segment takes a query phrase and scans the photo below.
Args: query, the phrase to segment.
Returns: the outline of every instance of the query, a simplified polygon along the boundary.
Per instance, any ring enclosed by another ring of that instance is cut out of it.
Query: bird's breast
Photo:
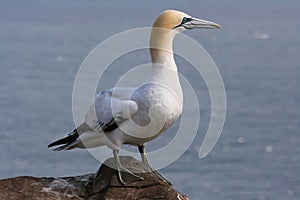
[[[182,112],[182,100],[181,87],[179,92],[169,87],[160,84],[152,83],[144,84],[144,85],[137,89],[137,91],[133,94],[132,99],[137,102],[138,106],[138,111],[136,115],[135,115],[133,119],[136,124],[140,126],[146,126],[152,123],[157,123],[156,127],[160,126],[159,134],[171,126],[176,120]]]

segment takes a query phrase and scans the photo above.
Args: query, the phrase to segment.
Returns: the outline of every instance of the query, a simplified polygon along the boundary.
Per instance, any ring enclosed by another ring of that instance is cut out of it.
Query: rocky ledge
[[[145,179],[122,185],[118,180],[116,170],[115,170],[107,166],[112,166],[113,162],[113,158],[109,158],[101,166],[96,174],[89,174],[73,177],[53,178],[49,177],[45,178],[40,178],[24,176],[0,180],[0,199],[23,199],[21,200],[33,199],[56,200],[58,199],[65,200],[85,199],[90,200],[98,200],[102,199],[106,200],[121,199],[119,200],[145,199],[188,200],[188,198],[183,194],[177,191],[169,184],[163,182],[151,173],[138,174]],[[144,171],[142,163],[136,160],[133,157],[123,156],[121,158],[122,165],[129,168],[131,167]]]

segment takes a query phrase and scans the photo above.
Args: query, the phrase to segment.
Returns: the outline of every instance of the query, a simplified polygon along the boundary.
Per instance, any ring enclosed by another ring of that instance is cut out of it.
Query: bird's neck
[[[153,27],[150,40],[150,50],[152,61],[152,72],[149,78],[149,82],[154,82],[164,86],[170,90],[180,99],[182,99],[182,93],[176,65],[174,60],[173,49],[173,40],[176,33],[172,31],[164,29],[157,29],[156,31]]]
[[[173,49],[173,41],[175,34],[175,32],[170,30],[165,29],[153,28],[151,33],[150,42],[150,52],[153,65],[154,64],[158,64],[164,67],[171,68],[177,71],[177,68],[174,60]]]
[[[178,104],[182,105],[182,91],[177,71],[177,67],[174,60],[173,49],[173,40],[176,32],[170,30],[162,29],[157,29],[153,28],[152,31],[150,41],[150,50],[152,61],[152,72],[150,76],[148,81],[153,83],[157,83],[164,86],[170,91],[175,94],[178,99],[180,103]]]

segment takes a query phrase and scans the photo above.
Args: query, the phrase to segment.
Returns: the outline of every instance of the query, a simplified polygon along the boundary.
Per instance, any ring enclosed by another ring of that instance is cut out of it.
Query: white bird
[[[173,124],[181,114],[183,105],[183,98],[182,91],[177,71],[177,67],[174,58],[172,45],[175,35],[188,29],[199,28],[220,28],[219,24],[212,22],[194,18],[182,12],[174,10],[166,10],[160,14],[153,24],[150,40],[150,52],[152,60],[152,71],[148,80],[143,84],[136,88],[123,88],[119,87],[103,91],[96,96],[95,103],[91,105],[85,117],[85,121],[65,138],[56,141],[48,145],[48,147],[62,145],[54,150],[69,150],[75,148],[92,148],[105,145],[113,149],[119,179],[122,184],[126,184],[122,176],[121,171],[125,171],[135,177],[143,179],[122,166],[119,157],[119,150],[123,144],[130,144],[138,147],[143,162],[149,171],[153,171],[159,177],[166,181],[159,173],[151,168],[148,162],[145,152],[145,144],[157,137]]]

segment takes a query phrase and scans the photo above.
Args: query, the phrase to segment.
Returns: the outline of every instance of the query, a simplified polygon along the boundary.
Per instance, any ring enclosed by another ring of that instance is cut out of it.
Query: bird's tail
[[[75,148],[75,145],[79,143],[80,143],[79,136],[77,129],[73,129],[75,130],[69,134],[65,137],[54,142],[48,145],[48,148],[59,145],[63,145],[57,148],[53,149],[54,151],[69,150]]]

